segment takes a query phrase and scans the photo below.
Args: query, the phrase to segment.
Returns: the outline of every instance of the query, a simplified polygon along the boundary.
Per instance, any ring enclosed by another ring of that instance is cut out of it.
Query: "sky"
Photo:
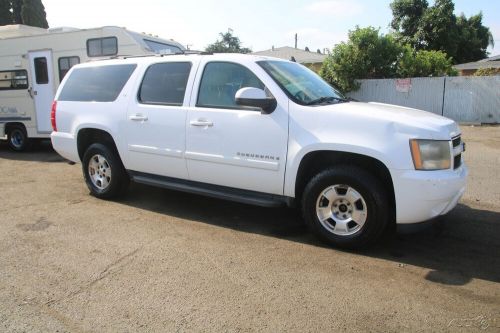
[[[298,33],[298,47],[313,50],[331,48],[336,44],[347,39],[348,31],[358,25],[362,27],[370,26],[379,27],[384,34],[389,31],[389,24],[392,17],[389,5],[391,0],[251,0],[244,1],[232,0],[141,0],[137,1],[121,0],[42,0],[50,27],[58,27],[65,26],[81,28],[89,28],[110,25],[125,27],[129,30],[151,34],[168,39],[173,39],[192,49],[201,50],[218,39],[218,33],[232,29],[244,47],[249,47],[254,51],[266,50],[272,47],[294,46],[294,33]],[[483,11],[483,24],[491,28],[497,46],[488,48],[492,56],[500,53],[500,0],[455,0],[455,11],[458,16],[462,12],[468,17]]]

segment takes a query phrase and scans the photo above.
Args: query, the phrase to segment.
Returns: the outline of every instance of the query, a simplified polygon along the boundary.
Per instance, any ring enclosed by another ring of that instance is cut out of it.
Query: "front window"
[[[327,83],[315,73],[307,68],[296,63],[280,61],[260,61],[258,63],[272,78],[294,102],[303,105],[316,105],[343,101],[347,101],[343,95]]]
[[[198,107],[218,108],[241,109],[247,109],[236,104],[235,95],[239,89],[247,87],[253,87],[265,90],[264,84],[247,68],[239,64],[226,62],[210,62],[205,67],[201,81],[197,104]]]

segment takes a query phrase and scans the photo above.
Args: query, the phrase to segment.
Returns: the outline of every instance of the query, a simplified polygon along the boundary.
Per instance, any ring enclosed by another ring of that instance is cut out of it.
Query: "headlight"
[[[424,140],[414,139],[409,141],[415,169],[420,170],[438,170],[451,168],[451,150],[450,141]]]

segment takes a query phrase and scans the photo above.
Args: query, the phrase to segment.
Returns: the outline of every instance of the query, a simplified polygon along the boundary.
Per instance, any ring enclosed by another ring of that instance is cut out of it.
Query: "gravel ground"
[[[295,210],[260,208],[133,184],[126,198],[112,203],[90,197],[82,179],[80,165],[69,166],[47,145],[40,145],[29,153],[17,154],[9,152],[4,143],[0,147],[0,332],[169,332],[198,331],[231,332],[264,331],[325,332],[342,330],[391,332],[410,331],[500,331],[500,127],[463,127],[463,136],[467,144],[466,161],[470,168],[468,189],[459,206],[449,214],[442,228],[429,228],[417,234],[402,235],[369,251],[354,253],[327,248],[307,233]]]

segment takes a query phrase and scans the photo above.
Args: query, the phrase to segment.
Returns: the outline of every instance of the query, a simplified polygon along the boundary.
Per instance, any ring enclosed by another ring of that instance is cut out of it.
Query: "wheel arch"
[[[372,156],[351,152],[327,150],[316,150],[306,153],[300,161],[295,178],[295,182],[293,188],[296,200],[300,200],[302,192],[310,179],[316,174],[330,166],[340,165],[344,165],[348,164],[357,166],[376,176],[385,185],[390,201],[391,209],[395,215],[396,204],[393,180],[388,167],[380,160]]]
[[[13,127],[23,127],[27,134],[27,129],[24,123],[20,122],[8,122],[4,124],[4,130],[6,135],[8,134]]]
[[[83,160],[83,156],[85,152],[90,145],[94,143],[102,143],[107,145],[116,152],[121,159],[116,143],[112,135],[108,131],[97,128],[89,127],[87,128],[80,128],[77,133],[77,147],[78,155],[81,161]]]

